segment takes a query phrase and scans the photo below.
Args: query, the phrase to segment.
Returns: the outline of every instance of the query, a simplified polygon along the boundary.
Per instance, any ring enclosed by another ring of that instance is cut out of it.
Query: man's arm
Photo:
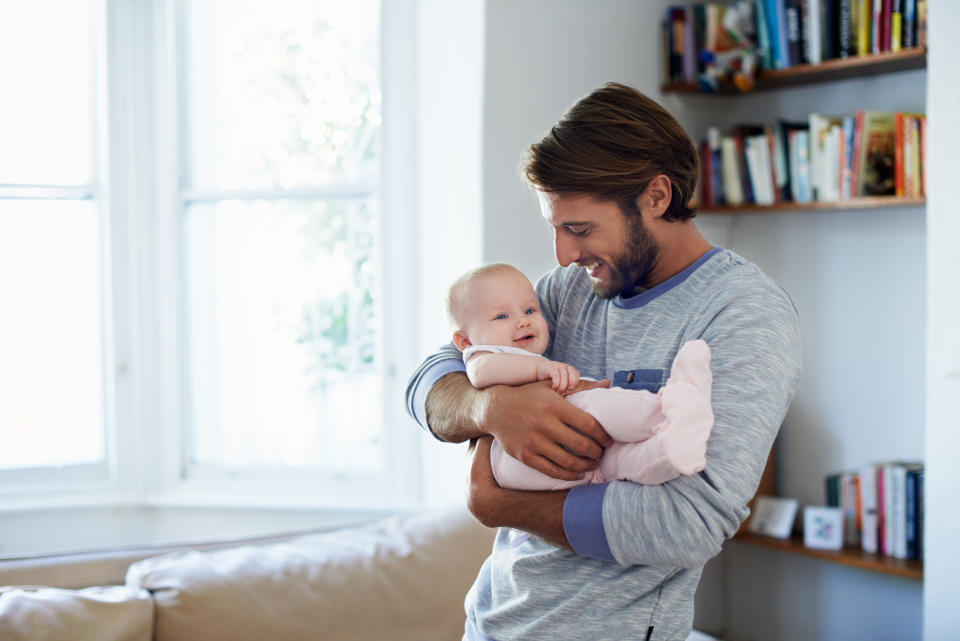
[[[489,434],[496,437],[508,453],[527,465],[552,477],[564,480],[579,480],[588,471],[593,469],[604,448],[612,444],[612,440],[592,416],[575,407],[553,391],[545,381],[515,387],[498,385],[481,390],[476,389],[463,373],[456,372],[444,376],[433,385],[427,396],[425,406],[426,420],[430,430],[442,441],[459,442]]]

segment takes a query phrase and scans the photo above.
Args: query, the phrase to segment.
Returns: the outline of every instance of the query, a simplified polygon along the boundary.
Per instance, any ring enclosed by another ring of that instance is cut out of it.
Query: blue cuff
[[[570,489],[565,500],[563,510],[563,528],[569,543],[579,555],[616,563],[607,541],[603,523],[603,502],[608,483],[576,486]]]
[[[436,382],[448,374],[459,371],[466,371],[463,361],[454,359],[444,359],[431,366],[425,371],[417,382],[413,398],[413,404],[414,417],[421,426],[429,430],[426,414],[425,402],[430,390]]]

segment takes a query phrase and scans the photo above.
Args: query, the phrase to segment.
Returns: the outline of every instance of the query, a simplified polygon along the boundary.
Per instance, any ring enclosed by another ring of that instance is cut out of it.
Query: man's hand
[[[488,527],[512,527],[532,533],[557,546],[571,549],[563,528],[563,506],[568,490],[548,492],[531,492],[503,489],[496,482],[490,462],[490,446],[493,439],[488,436],[471,440],[467,484],[467,507],[478,521]]]
[[[579,480],[589,471],[595,468],[604,448],[609,447],[613,442],[594,417],[571,404],[555,393],[545,381],[519,386],[495,386],[485,390],[485,402],[478,404],[476,422],[489,434],[496,436],[506,452],[523,463],[551,477],[563,480]],[[593,383],[591,387],[604,386],[609,382]]]
[[[537,373],[537,381],[551,380],[552,384],[552,389],[559,394],[566,395],[567,391],[575,387],[580,379],[578,370],[569,364],[557,361],[543,360],[538,360]]]

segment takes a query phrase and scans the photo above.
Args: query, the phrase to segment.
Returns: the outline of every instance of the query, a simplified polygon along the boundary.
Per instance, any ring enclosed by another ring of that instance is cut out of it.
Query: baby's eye
[[[525,310],[525,314],[530,315],[530,314],[534,314],[537,312],[536,308],[529,308]]]
[[[499,313],[495,318],[495,320],[502,320],[507,318],[507,314],[503,313]]]

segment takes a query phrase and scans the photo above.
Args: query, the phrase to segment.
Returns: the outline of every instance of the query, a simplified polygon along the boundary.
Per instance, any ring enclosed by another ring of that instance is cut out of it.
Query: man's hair
[[[698,176],[698,155],[695,147],[676,119],[657,103],[635,89],[619,83],[608,83],[576,102],[540,142],[530,145],[524,163],[523,172],[528,183],[539,191],[565,196],[588,195],[601,200],[617,202],[625,214],[640,214],[635,201],[652,179],[661,174],[669,177],[672,187],[671,201],[662,219],[673,221],[691,219],[696,213],[690,206]]]
[[[491,263],[472,269],[462,275],[450,286],[446,299],[446,313],[451,327],[456,330],[462,329],[463,319],[459,316],[468,300],[470,287],[475,281],[484,276],[492,273],[512,271],[523,274],[514,267],[506,263]]]

